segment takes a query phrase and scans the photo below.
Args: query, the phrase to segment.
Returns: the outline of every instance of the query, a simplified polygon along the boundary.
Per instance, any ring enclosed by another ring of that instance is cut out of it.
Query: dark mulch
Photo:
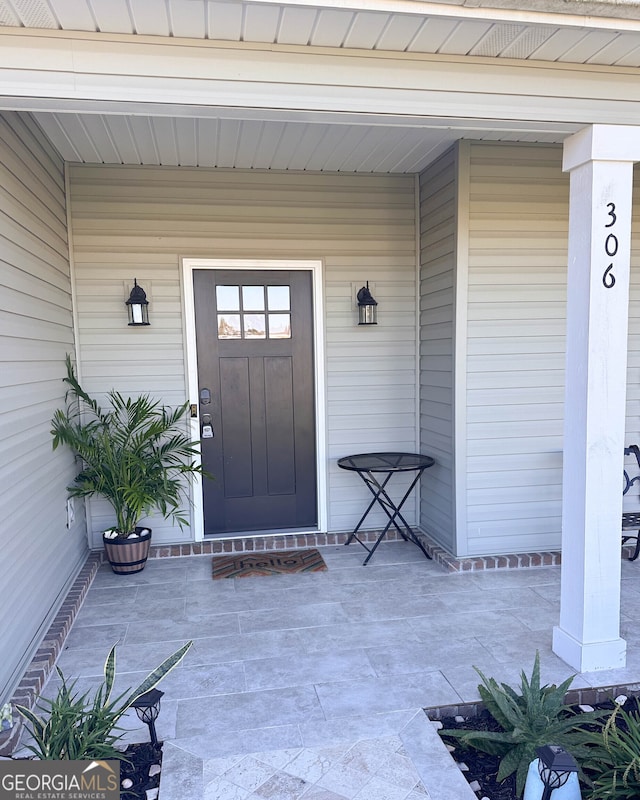
[[[149,743],[129,744],[124,752],[124,757],[120,763],[120,781],[129,778],[132,782],[132,786],[127,789],[121,789],[121,800],[147,800],[146,790],[160,787],[160,772],[150,777],[148,772],[153,765],[162,763],[162,743],[155,747]],[[23,760],[21,757],[15,760]]]
[[[159,787],[160,781],[160,773],[149,778],[149,770],[151,766],[162,762],[162,745],[155,747],[149,743],[142,744],[130,744],[125,751],[125,756],[128,761],[121,761],[121,781],[127,778],[133,780],[133,785],[129,790],[121,789],[121,800],[146,800],[146,790]]]
[[[464,762],[470,769],[463,773],[468,782],[478,781],[482,790],[478,797],[488,797],[492,800],[515,800],[517,797],[515,789],[515,774],[499,784],[496,779],[499,766],[499,758],[466,746],[457,740],[443,737],[445,742],[455,747],[454,759],[458,762]],[[483,730],[500,731],[500,726],[487,711],[483,710],[475,717],[465,718],[464,722],[457,722],[454,717],[442,718],[443,728],[448,729]]]
[[[515,785],[515,774],[509,777],[499,784],[496,779],[500,761],[499,757],[490,755],[466,746],[457,740],[443,736],[445,743],[455,747],[455,753],[452,754],[456,762],[462,762],[470,769],[462,772],[469,783],[477,781],[481,788],[477,793],[478,798],[488,797],[492,800],[517,800]],[[456,729],[501,731],[500,726],[486,710],[482,710],[476,717],[465,718],[463,722],[457,722],[453,716],[440,719],[444,729]],[[638,710],[638,699],[630,697],[623,707],[628,711]],[[612,701],[608,701],[592,706],[597,709],[613,710],[615,706]]]

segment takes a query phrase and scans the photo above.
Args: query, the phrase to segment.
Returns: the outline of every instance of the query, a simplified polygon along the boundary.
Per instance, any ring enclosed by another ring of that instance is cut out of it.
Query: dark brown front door
[[[199,390],[199,410],[203,463],[215,479],[203,481],[205,534],[309,528],[317,524],[312,294],[310,271],[194,270],[194,286]]]

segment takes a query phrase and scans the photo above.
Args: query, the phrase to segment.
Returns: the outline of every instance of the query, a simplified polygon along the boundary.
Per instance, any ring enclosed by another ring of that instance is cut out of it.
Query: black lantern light
[[[369,289],[368,280],[365,288],[364,285],[357,293],[358,308],[359,314],[359,325],[366,325],[377,324],[377,302],[373,297]]]
[[[154,688],[138,697],[132,705],[141,721],[148,725],[149,729],[151,745],[158,746],[158,741],[155,726],[155,721],[160,713],[160,700],[164,693],[158,689]]]
[[[136,279],[134,279],[134,286],[126,303],[129,319],[129,326],[142,326],[149,325],[148,310],[148,302],[146,298],[146,294],[142,288],[137,285]]]
[[[539,760],[538,770],[544,789],[541,800],[550,800],[552,791],[566,784],[571,774],[578,772],[578,766],[572,755],[561,746],[553,745],[546,745],[535,749]]]

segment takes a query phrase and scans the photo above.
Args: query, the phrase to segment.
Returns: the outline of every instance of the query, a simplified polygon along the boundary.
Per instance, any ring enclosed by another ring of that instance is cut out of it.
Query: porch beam
[[[594,117],[611,124],[633,124],[640,115],[640,87],[635,69],[627,68],[454,56],[207,41],[126,35],[4,29],[0,34],[0,107],[9,108],[12,96],[18,103],[32,97],[38,110],[54,110],[68,100],[164,105],[169,115],[174,104],[203,108],[218,107],[287,111],[373,114],[406,115],[429,119],[448,118],[581,124]]]
[[[580,672],[623,667],[626,661],[626,643],[620,636],[621,531],[623,452],[625,440],[627,345],[633,162],[640,160],[640,129],[594,124],[565,140],[563,169],[570,172],[570,195],[563,485],[561,598],[560,622],[553,634],[553,651]]]

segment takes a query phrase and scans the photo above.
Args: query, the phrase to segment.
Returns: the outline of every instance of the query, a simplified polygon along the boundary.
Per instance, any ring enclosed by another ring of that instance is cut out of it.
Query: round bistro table
[[[369,552],[362,565],[366,565],[392,525],[404,539],[417,545],[427,558],[431,558],[421,542],[401,514],[401,509],[425,470],[435,463],[434,459],[426,455],[400,452],[382,452],[358,454],[340,458],[337,463],[340,468],[357,473],[371,491],[373,498],[356,526],[344,545],[349,545],[354,538]],[[370,549],[357,535],[366,518],[376,503],[382,508],[388,518],[388,522]],[[412,482],[399,502],[394,502],[386,488],[393,475],[405,472],[416,472]]]

